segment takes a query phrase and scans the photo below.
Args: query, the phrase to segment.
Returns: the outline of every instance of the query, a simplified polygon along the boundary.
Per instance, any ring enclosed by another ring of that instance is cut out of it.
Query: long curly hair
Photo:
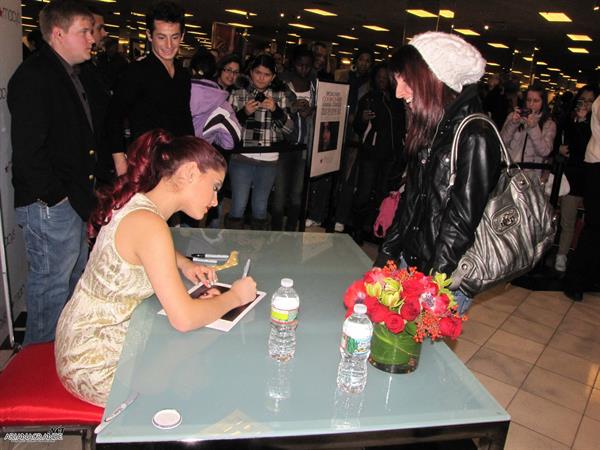
[[[97,193],[98,202],[88,221],[87,231],[90,241],[94,241],[102,226],[109,223],[114,212],[123,207],[137,192],[145,193],[157,186],[161,179],[171,177],[184,162],[195,161],[202,174],[208,170],[225,171],[227,166],[224,158],[215,148],[202,139],[192,136],[174,137],[166,131],[158,129],[143,134],[133,142],[128,152],[127,167],[127,172],[119,178],[114,185],[101,189]]]

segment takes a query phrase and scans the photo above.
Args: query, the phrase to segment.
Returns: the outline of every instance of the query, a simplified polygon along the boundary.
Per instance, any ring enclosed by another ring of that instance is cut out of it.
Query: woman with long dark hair
[[[132,312],[144,299],[156,294],[172,326],[182,332],[199,328],[214,321],[230,310],[254,300],[256,291],[256,283],[249,276],[234,282],[230,291],[221,295],[212,288],[204,301],[195,301],[189,296],[178,271],[194,283],[212,284],[216,279],[214,270],[192,262],[175,250],[172,237],[166,220],[178,210],[199,221],[217,202],[217,192],[222,184],[226,168],[224,158],[205,141],[191,136],[175,138],[165,131],[158,130],[145,133],[134,142],[128,153],[127,172],[119,178],[114,186],[99,193],[99,204],[89,219],[88,234],[95,243],[84,273],[60,317],[56,331],[55,354],[58,375],[66,389],[82,400],[102,406],[106,403]]]
[[[514,162],[519,163],[541,163],[549,156],[553,149],[556,132],[556,124],[551,117],[547,102],[547,96],[545,90],[540,85],[532,85],[526,90],[524,106],[520,108],[516,108],[507,118],[501,130],[501,135]],[[533,169],[540,175],[542,170]]]
[[[479,121],[471,122],[462,133],[459,144],[456,179],[452,191],[448,190],[451,145],[457,128],[464,118],[471,114],[484,111],[475,84],[484,73],[485,61],[477,50],[458,36],[439,32],[428,32],[416,36],[406,45],[399,49],[391,59],[390,71],[396,84],[396,97],[403,99],[407,107],[408,122],[405,146],[408,158],[406,187],[393,224],[388,233],[375,264],[381,266],[388,260],[395,260],[401,265],[414,266],[425,274],[434,271],[450,275],[455,271],[458,261],[474,242],[476,229],[482,216],[490,194],[498,181],[500,170],[500,145],[487,122]],[[460,313],[464,313],[472,301],[459,290],[456,293]]]

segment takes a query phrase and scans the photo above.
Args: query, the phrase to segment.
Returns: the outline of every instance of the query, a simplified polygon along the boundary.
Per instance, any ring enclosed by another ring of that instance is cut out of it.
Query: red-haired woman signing
[[[193,263],[176,251],[166,220],[179,210],[199,221],[217,202],[217,193],[225,177],[226,164],[222,156],[205,141],[191,136],[173,138],[170,134],[160,130],[145,133],[135,141],[129,155],[127,171],[112,188],[99,194],[99,204],[89,220],[88,233],[96,242],[85,271],[60,317],[56,333],[55,354],[58,374],[65,387],[77,397],[100,406],[105,406],[132,312],[137,305],[155,293],[173,327],[183,332],[199,328],[214,321],[228,311],[255,299],[256,285],[252,278],[246,277],[233,283],[231,291],[199,301],[192,300],[180,278],[179,269],[185,277],[195,283],[202,281],[209,284],[215,281],[214,270]]]

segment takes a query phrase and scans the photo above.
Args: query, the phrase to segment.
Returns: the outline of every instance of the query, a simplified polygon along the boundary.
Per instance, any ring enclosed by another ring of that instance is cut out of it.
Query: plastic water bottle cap
[[[293,279],[288,278],[285,278],[281,279],[281,285],[282,287],[289,288],[293,287]]]
[[[354,310],[353,308],[354,313],[359,314],[366,314],[367,310],[367,308],[365,304],[360,303],[356,303],[354,306]]]

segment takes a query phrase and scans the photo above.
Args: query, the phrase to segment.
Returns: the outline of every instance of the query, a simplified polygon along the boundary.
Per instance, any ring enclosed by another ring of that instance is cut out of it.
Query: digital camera
[[[532,111],[530,109],[526,108],[522,108],[520,111],[520,116],[524,118],[529,116],[530,115]]]
[[[266,98],[265,94],[261,92],[257,93],[254,99],[256,101],[262,103]]]

